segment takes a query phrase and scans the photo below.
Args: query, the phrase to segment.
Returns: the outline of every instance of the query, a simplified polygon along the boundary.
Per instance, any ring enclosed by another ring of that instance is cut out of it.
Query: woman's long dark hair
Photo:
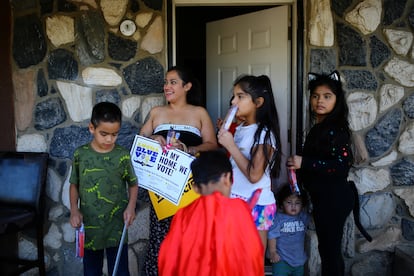
[[[248,166],[248,170],[249,172],[252,166],[252,161],[257,152],[258,148],[256,146],[259,142],[261,132],[265,129],[264,145],[268,144],[271,145],[271,137],[272,133],[276,141],[276,148],[272,156],[269,156],[269,153],[264,146],[263,151],[265,158],[264,170],[268,164],[269,165],[271,177],[278,177],[280,173],[280,167],[282,151],[281,153],[280,126],[270,79],[265,75],[258,76],[248,75],[240,75],[235,81],[233,85],[234,86],[238,85],[243,91],[251,95],[253,102],[255,102],[257,98],[262,97],[264,100],[262,105],[256,109],[256,121],[258,128],[254,135],[254,142],[250,151],[251,157]]]
[[[174,66],[169,69],[168,69],[167,73],[172,71],[176,71],[178,75],[183,82],[183,86],[184,85],[188,83],[191,83],[192,85],[191,89],[187,92],[186,99],[187,103],[191,104],[192,105],[201,106],[201,86],[199,82],[194,76],[191,72],[191,71],[184,67],[180,66]]]

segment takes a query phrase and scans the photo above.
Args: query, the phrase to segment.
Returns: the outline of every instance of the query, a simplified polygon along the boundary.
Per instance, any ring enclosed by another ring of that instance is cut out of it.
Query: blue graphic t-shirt
[[[282,260],[294,267],[304,265],[307,259],[307,257],[304,249],[305,235],[308,223],[309,223],[310,215],[304,211],[303,211],[296,216],[291,216],[277,211],[273,224],[268,233],[268,239],[277,239],[276,248],[277,252]]]

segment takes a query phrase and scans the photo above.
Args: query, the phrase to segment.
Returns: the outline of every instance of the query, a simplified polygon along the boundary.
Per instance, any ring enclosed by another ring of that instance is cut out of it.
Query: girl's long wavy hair
[[[254,142],[250,151],[251,157],[248,166],[248,172],[251,168],[253,166],[252,161],[257,153],[258,149],[256,146],[259,142],[261,131],[265,130],[264,144],[271,144],[271,137],[272,133],[276,141],[276,148],[271,157],[265,146],[263,148],[263,152],[265,159],[264,170],[268,164],[269,165],[271,177],[278,177],[280,173],[280,167],[282,151],[281,153],[280,126],[270,79],[265,75],[258,76],[248,75],[240,75],[235,81],[233,85],[234,86],[238,85],[243,91],[251,95],[253,103],[257,98],[262,97],[264,100],[262,105],[256,109],[256,121],[258,128],[254,135]]]
[[[324,121],[317,123],[321,126],[320,131],[320,137],[326,137],[329,135],[328,133],[332,128],[343,129],[347,132],[349,139],[349,144],[352,145],[352,138],[351,140],[352,133],[350,129],[348,119],[349,111],[346,100],[345,96],[345,92],[342,87],[339,72],[336,70],[329,74],[321,74],[309,73],[309,89],[310,93],[309,102],[310,126],[314,125],[316,122],[316,114],[312,110],[310,102],[311,97],[314,92],[318,87],[322,86],[326,86],[335,94],[336,98],[336,102],[334,108],[323,120]],[[326,141],[320,140],[318,144],[312,145],[317,149],[323,150],[322,149],[326,148]]]

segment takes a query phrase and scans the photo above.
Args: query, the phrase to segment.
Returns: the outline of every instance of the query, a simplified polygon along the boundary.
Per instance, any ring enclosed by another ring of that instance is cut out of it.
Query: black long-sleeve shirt
[[[313,203],[318,201],[323,195],[333,194],[328,192],[333,190],[339,185],[347,183],[347,179],[348,173],[352,164],[353,157],[350,145],[350,135],[345,129],[334,126],[328,126],[325,124],[316,124],[310,131],[306,138],[303,152],[301,168],[299,174],[302,182],[311,195]]]

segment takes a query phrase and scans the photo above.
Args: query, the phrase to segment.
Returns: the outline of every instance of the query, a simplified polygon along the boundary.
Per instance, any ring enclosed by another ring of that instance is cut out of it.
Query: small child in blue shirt
[[[307,259],[304,247],[305,235],[310,216],[304,208],[307,204],[307,200],[305,194],[292,193],[291,189],[289,185],[285,185],[280,190],[277,197],[278,209],[273,224],[268,233],[268,257],[272,265],[272,276],[286,276],[290,275],[297,276],[304,276],[304,265]]]

